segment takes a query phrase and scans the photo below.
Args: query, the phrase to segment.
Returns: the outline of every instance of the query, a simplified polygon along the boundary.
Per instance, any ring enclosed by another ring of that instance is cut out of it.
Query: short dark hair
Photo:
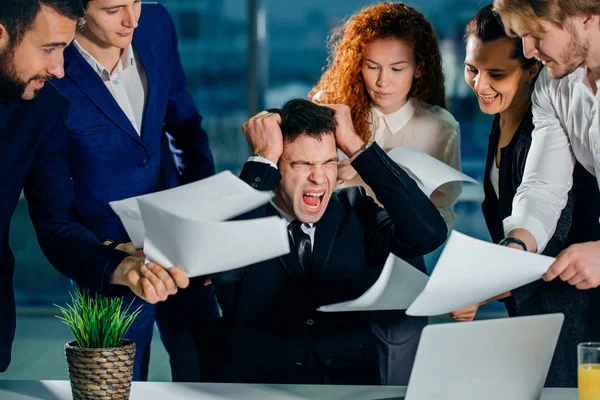
[[[528,69],[534,66],[538,61],[534,59],[527,59],[524,55],[522,41],[521,39],[508,36],[503,23],[498,13],[493,10],[493,5],[491,4],[482,8],[468,23],[465,30],[465,42],[472,36],[480,40],[485,43],[501,39],[505,39],[511,41],[513,45],[513,50],[510,55],[512,59],[518,60],[522,69]]]
[[[281,126],[284,142],[289,143],[294,141],[301,135],[305,134],[315,138],[320,139],[322,135],[335,133],[337,127],[337,123],[335,119],[335,111],[331,108],[316,104],[311,101],[303,99],[294,99],[285,103],[281,109],[276,111],[281,115]]]
[[[0,22],[7,30],[10,40],[11,47],[18,45],[23,38],[26,32],[32,29],[38,14],[43,6],[47,6],[53,9],[59,14],[72,20],[77,20],[84,16],[83,9],[81,0],[0,0]]]

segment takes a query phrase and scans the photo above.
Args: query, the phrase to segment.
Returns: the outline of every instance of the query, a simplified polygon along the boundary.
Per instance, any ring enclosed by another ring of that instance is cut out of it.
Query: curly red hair
[[[327,69],[309,95],[311,100],[316,93],[322,92],[318,102],[332,104],[347,104],[350,108],[355,128],[363,140],[369,141],[371,136],[369,128],[371,101],[366,89],[361,71],[367,45],[374,40],[392,37],[405,41],[413,46],[416,66],[420,74],[419,78],[415,77],[408,96],[429,104],[447,108],[442,67],[442,61],[437,36],[432,26],[421,13],[412,8],[401,3],[385,2],[364,8],[350,17],[346,23],[334,29],[329,39],[330,52]]]

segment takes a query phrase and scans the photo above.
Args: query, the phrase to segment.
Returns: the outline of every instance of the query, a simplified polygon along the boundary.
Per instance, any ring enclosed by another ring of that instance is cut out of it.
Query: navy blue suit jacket
[[[9,228],[12,215],[16,207],[23,187],[28,202],[30,215],[35,227],[41,247],[49,261],[62,273],[79,282],[101,292],[109,291],[109,280],[104,279],[106,270],[113,270],[127,254],[106,247],[86,228],[77,220],[73,197],[73,182],[70,178],[67,151],[67,134],[64,124],[68,111],[68,103],[52,85],[48,84],[40,92],[36,99],[29,101],[20,100],[12,102],[0,101],[0,343],[0,373],[7,369],[11,358],[11,347],[15,331],[15,307],[12,281],[15,259],[9,247]]]
[[[65,77],[56,82],[56,87],[73,103],[67,122],[69,133],[69,151],[72,175],[75,183],[76,204],[83,223],[101,239],[112,239],[119,242],[129,242],[128,237],[119,219],[109,206],[108,202],[166,189],[214,175],[214,161],[209,148],[207,135],[201,125],[202,120],[187,89],[187,84],[177,48],[177,38],[172,19],[162,5],[144,3],[138,27],[134,32],[133,45],[144,67],[148,83],[147,99],[144,111],[141,136],[136,131],[98,75],[72,44],[65,51]]]

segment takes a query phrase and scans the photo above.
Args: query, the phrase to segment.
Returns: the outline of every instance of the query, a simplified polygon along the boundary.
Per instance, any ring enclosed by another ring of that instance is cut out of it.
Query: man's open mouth
[[[304,192],[303,195],[303,201],[307,208],[312,209],[316,209],[320,208],[325,191],[321,191],[319,192]]]

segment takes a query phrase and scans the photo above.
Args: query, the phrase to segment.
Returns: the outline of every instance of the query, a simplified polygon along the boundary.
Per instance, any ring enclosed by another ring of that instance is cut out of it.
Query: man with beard
[[[52,85],[45,82],[51,79],[63,77],[63,50],[73,40],[77,21],[83,14],[80,0],[1,0],[0,5],[0,236],[0,372],[5,371],[10,363],[12,343],[15,331],[15,305],[12,280],[15,262],[8,240],[10,221],[23,188],[28,201],[30,214],[36,228],[39,242],[50,262],[62,273],[70,272],[69,277],[103,293],[110,293],[112,285],[128,286],[139,296],[150,302],[157,302],[176,292],[177,287],[186,287],[189,281],[178,268],[167,272],[157,265],[144,266],[144,257],[136,257],[103,245],[91,232],[81,225],[73,211],[73,185],[68,171],[67,132],[64,126],[69,104]]]
[[[567,201],[567,196],[572,184],[572,176],[575,159],[600,180],[600,95],[597,90],[600,79],[600,2],[596,0],[551,0],[542,2],[534,0],[494,0],[494,8],[500,15],[509,33],[521,37],[525,56],[529,58],[535,57],[545,65],[536,84],[532,99],[535,128],[522,182],[514,199],[512,215],[503,221],[506,237],[501,244],[534,252],[541,252],[556,229],[557,221]],[[545,281],[559,278],[581,289],[597,288],[600,284],[600,242],[588,242],[570,246],[560,254],[544,276]],[[600,221],[589,221],[591,225]]]
[[[306,100],[292,100],[276,112],[263,111],[248,121],[243,129],[254,156],[247,161],[239,177],[258,190],[275,191],[272,202],[249,213],[244,219],[277,215],[288,221],[292,253],[230,272],[213,276],[224,317],[226,343],[219,354],[217,346],[214,367],[223,373],[219,380],[234,382],[319,384],[379,384],[381,340],[372,332],[368,312],[322,313],[316,311],[319,306],[350,300],[361,296],[377,278],[390,252],[402,257],[421,256],[439,247],[446,239],[447,227],[439,212],[408,175],[394,163],[376,143],[366,145],[354,131],[349,108],[343,105],[321,106]],[[360,176],[371,188],[385,208],[380,208],[361,186],[334,191],[337,179],[338,148],[345,153]]]

